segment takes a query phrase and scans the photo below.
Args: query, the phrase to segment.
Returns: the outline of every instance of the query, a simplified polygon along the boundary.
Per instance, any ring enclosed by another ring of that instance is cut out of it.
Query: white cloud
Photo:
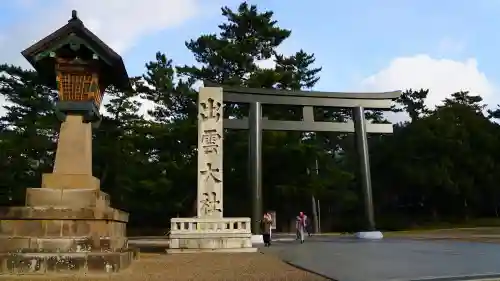
[[[21,56],[20,52],[65,24],[70,19],[72,10],[77,10],[79,17],[89,29],[119,53],[122,54],[135,45],[144,36],[163,30],[178,26],[200,14],[203,10],[202,5],[209,4],[198,0],[108,0],[104,1],[96,0],[79,1],[75,0],[56,0],[52,1],[32,0],[24,0],[18,4],[22,8],[23,14],[19,14],[18,20],[10,26],[0,26],[0,63],[9,63],[29,68],[27,61]],[[0,116],[5,113],[2,106],[6,104],[5,98],[0,95]],[[145,114],[152,105],[148,105],[141,109],[141,113]],[[219,4],[209,1],[213,7]],[[7,38],[10,40],[1,40]]]
[[[89,0],[85,1],[69,0],[46,1],[38,0],[30,0],[24,7],[26,15],[20,14],[18,21],[11,26],[0,27],[0,33],[9,40],[0,41],[0,61],[26,66],[28,66],[20,54],[21,51],[66,23],[71,15],[71,10],[78,10],[78,16],[85,22],[86,26],[118,52],[123,53],[139,41],[143,36],[179,25],[199,14],[201,10],[201,0],[145,0],[141,1],[131,0]]]
[[[498,97],[495,96],[496,90],[494,85],[478,67],[476,59],[472,58],[462,61],[458,61],[446,59],[434,59],[427,55],[417,55],[409,57],[403,57],[392,60],[388,66],[377,73],[367,78],[362,81],[362,89],[369,91],[380,91],[414,89],[418,89],[422,88],[431,90],[427,99],[427,105],[432,107],[440,103],[444,98],[449,97],[452,93],[463,90],[482,97],[488,103],[493,105],[498,101]]]
[[[259,68],[264,69],[274,69],[276,66],[275,58],[274,56],[269,59],[261,60],[257,61],[256,64]]]

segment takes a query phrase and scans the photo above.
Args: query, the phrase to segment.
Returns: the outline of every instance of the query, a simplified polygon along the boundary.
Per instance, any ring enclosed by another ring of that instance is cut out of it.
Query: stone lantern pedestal
[[[100,182],[92,173],[92,127],[96,127],[100,122],[99,108],[105,88],[112,84],[119,89],[126,90],[130,89],[127,74],[120,57],[86,28],[73,10],[72,19],[64,26],[24,51],[23,54],[38,72],[45,84],[58,90],[59,99],[56,105],[61,125],[53,172],[42,176],[41,188],[27,188],[25,206],[0,208],[0,274],[88,273],[106,273],[115,272],[127,267],[138,254],[129,248],[126,233],[127,213],[110,207],[110,197],[100,190]]]

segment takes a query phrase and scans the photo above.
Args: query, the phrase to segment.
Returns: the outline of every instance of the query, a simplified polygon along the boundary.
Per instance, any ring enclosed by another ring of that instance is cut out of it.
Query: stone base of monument
[[[27,190],[26,207],[10,207],[0,208],[0,274],[34,274],[57,273],[104,273],[115,272],[125,268],[137,257],[138,253],[128,247],[128,240],[126,236],[126,224],[128,220],[128,214],[119,210],[110,207],[109,196],[97,189],[61,189],[40,188]]]
[[[170,243],[167,253],[190,253],[213,252],[255,252],[258,250],[252,247],[251,234],[251,218],[175,218],[171,220]]]
[[[264,242],[263,235],[259,234],[255,235],[252,235],[251,238],[252,244],[257,245],[264,244]]]
[[[359,239],[365,239],[378,240],[383,238],[383,236],[382,232],[378,231],[367,231],[365,232],[359,232],[355,233],[355,237]]]

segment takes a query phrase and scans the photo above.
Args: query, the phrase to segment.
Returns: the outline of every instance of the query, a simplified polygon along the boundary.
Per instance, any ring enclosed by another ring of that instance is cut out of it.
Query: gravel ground
[[[179,254],[175,255],[155,254],[140,254],[140,260],[134,262],[131,267],[120,273],[102,277],[92,276],[57,276],[52,277],[48,276],[32,277],[25,276],[21,277],[3,276],[0,280],[23,280],[52,281],[102,281],[106,280],[117,281],[162,281],[173,280],[177,281],[198,280],[214,281],[225,280],[231,281],[248,280],[260,280],[264,281],[279,280],[314,281],[323,281],[330,280],[314,274],[293,267],[283,262],[270,254],[254,253],[230,254],[208,253],[201,253],[199,254]]]

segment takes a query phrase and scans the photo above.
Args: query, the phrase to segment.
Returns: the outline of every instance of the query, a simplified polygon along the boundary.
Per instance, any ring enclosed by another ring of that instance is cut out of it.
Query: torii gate
[[[378,124],[368,123],[365,119],[364,109],[390,109],[392,101],[401,96],[401,91],[369,93],[329,92],[303,91],[254,88],[231,87],[205,82],[205,86],[212,87],[223,87],[223,102],[245,103],[250,105],[249,117],[242,119],[224,119],[224,129],[249,129],[249,140],[250,183],[252,191],[252,232],[257,235],[259,228],[259,220],[263,213],[262,180],[262,130],[287,131],[322,132],[351,132],[355,133],[362,183],[367,224],[365,231],[371,232],[375,230],[375,221],[374,217],[369,159],[367,133],[393,133],[393,124]],[[291,121],[271,120],[262,117],[262,104],[287,105],[303,106],[302,121]],[[353,120],[345,123],[314,121],[314,106],[328,107],[351,108],[353,113]]]

